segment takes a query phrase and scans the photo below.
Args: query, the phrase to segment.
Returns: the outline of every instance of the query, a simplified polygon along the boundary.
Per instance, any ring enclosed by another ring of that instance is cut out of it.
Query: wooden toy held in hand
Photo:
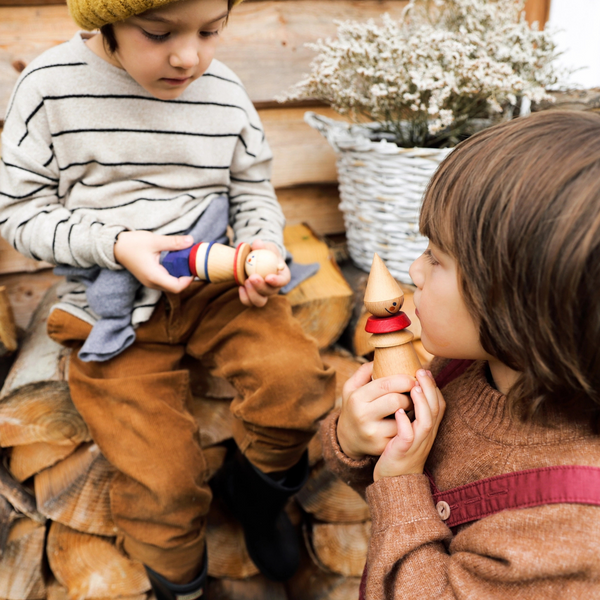
[[[367,321],[365,330],[372,334],[369,340],[374,349],[373,379],[398,374],[407,374],[414,377],[417,370],[422,367],[412,343],[414,336],[407,328],[411,322],[407,315],[400,310],[404,299],[403,291],[392,276],[380,257],[375,253],[364,297],[365,308],[373,315]]]
[[[256,273],[264,277],[270,274],[276,274],[285,268],[285,263],[272,252],[265,249],[252,250],[251,246],[247,243],[241,243],[235,248],[226,245],[213,242],[203,242],[194,245],[186,250],[168,253],[162,263],[170,274],[177,277],[190,275],[209,282],[218,283],[233,281],[242,286],[249,276]]]

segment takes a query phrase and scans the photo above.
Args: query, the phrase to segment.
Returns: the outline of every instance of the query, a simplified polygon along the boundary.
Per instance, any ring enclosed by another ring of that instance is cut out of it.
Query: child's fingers
[[[249,279],[244,283],[244,287],[251,305],[258,307],[262,307],[267,303],[269,294],[260,292],[260,289],[257,289],[256,280]],[[263,281],[261,276],[262,286],[266,287]]]
[[[428,403],[434,423],[440,416],[440,411],[443,415],[443,410],[445,407],[445,403],[441,394],[433,378],[424,370],[419,370],[417,373],[417,379]]]
[[[342,393],[344,397],[346,397],[356,390],[364,386],[372,380],[373,362],[369,362],[360,366],[348,380],[344,383]]]
[[[374,418],[382,419],[386,417],[394,415],[399,409],[408,410],[412,407],[412,403],[408,396],[404,394],[394,393],[389,393],[369,403],[370,413]]]
[[[247,293],[244,287],[239,285],[238,290],[239,298],[241,303],[245,306],[251,306],[250,302],[248,298]]]
[[[148,280],[146,285],[154,289],[158,289],[162,291],[176,294],[179,293],[189,286],[193,280],[193,277],[174,277],[169,274],[167,270],[162,267],[155,270],[148,275]]]
[[[276,289],[276,293],[281,288],[288,284],[291,279],[291,274],[289,268],[282,262],[284,266],[282,270],[275,274],[270,274],[265,277],[265,282],[272,287]]]
[[[153,238],[152,242],[154,246],[155,251],[161,252],[166,251],[175,251],[189,248],[194,242],[193,236],[170,236],[153,234]]]
[[[397,429],[397,434],[391,443],[395,453],[403,455],[410,449],[414,441],[414,433],[412,424],[403,409],[399,409],[395,414],[395,418]]]
[[[421,387],[418,385],[411,390],[411,396],[413,400],[415,416],[413,424],[415,435],[415,441],[418,445],[428,436],[432,428],[433,428],[434,420],[429,404]]]

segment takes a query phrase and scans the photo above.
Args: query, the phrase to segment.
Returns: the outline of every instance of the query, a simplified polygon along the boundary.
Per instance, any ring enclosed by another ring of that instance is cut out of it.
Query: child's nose
[[[411,265],[409,269],[409,274],[414,284],[417,288],[421,288],[423,283],[423,277],[422,270],[420,266],[420,262],[422,258],[422,256],[414,261]]]
[[[190,69],[196,66],[199,62],[199,57],[198,50],[192,43],[187,45],[183,46],[171,54],[170,61],[171,66],[173,67],[185,69]]]

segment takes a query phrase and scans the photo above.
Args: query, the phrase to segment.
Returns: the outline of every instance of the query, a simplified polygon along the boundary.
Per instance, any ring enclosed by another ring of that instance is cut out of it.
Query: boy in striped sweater
[[[160,253],[188,248],[195,241],[223,240],[230,224],[235,243],[246,242],[283,254],[283,216],[270,183],[271,154],[258,116],[237,76],[213,57],[221,31],[236,0],[68,0],[72,16],[83,29],[100,33],[79,32],[73,39],[44,53],[22,73],[9,104],[3,133],[0,172],[0,232],[24,255],[59,265],[67,275],[47,324],[51,338],[73,348],[68,376],[72,399],[105,456],[117,469],[110,491],[112,513],[125,552],[144,563],[157,598],[201,597],[206,583],[205,524],[211,497],[198,428],[191,412],[190,377],[181,360],[188,354],[232,382],[239,395],[232,401],[234,437],[239,450],[228,460],[213,484],[243,526],[250,555],[264,575],[277,581],[291,577],[300,560],[293,530],[283,510],[287,499],[301,487],[307,475],[306,448],[318,421],[333,407],[333,372],[322,365],[315,343],[306,338],[279,290],[290,281],[289,269],[263,279],[252,275],[242,287],[172,277],[160,264]]]

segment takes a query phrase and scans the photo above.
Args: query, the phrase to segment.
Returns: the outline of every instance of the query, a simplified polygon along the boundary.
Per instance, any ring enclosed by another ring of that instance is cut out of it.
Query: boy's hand
[[[422,369],[417,372],[418,384],[411,391],[416,419],[411,423],[405,412],[401,409],[395,413],[398,434],[389,441],[375,467],[374,474],[374,482],[381,478],[409,474],[422,474],[428,456],[438,431],[439,426],[445,411],[445,401],[431,374]]]
[[[268,275],[264,278],[257,274],[253,274],[245,281],[244,285],[239,287],[239,293],[240,301],[246,306],[252,306],[261,307],[266,304],[270,296],[278,294],[280,289],[284,286],[288,284],[291,278],[291,273],[276,245],[270,242],[263,242],[257,239],[252,245],[252,250],[267,249],[274,253],[286,267],[277,273]]]
[[[189,236],[166,236],[144,231],[123,231],[118,237],[114,247],[115,260],[136,277],[144,286],[166,292],[179,293],[193,282],[193,277],[182,277],[178,278],[171,276],[159,262],[161,252],[168,251],[183,250],[193,245],[193,238]]]
[[[405,394],[412,389],[416,382],[414,378],[407,375],[398,375],[371,380],[373,363],[367,363],[359,368],[344,386],[342,408],[337,427],[337,434],[341,449],[350,458],[359,459],[367,455],[381,456],[389,441],[395,438],[398,431],[394,418],[387,418],[401,409],[408,410],[412,408],[411,399]]]

